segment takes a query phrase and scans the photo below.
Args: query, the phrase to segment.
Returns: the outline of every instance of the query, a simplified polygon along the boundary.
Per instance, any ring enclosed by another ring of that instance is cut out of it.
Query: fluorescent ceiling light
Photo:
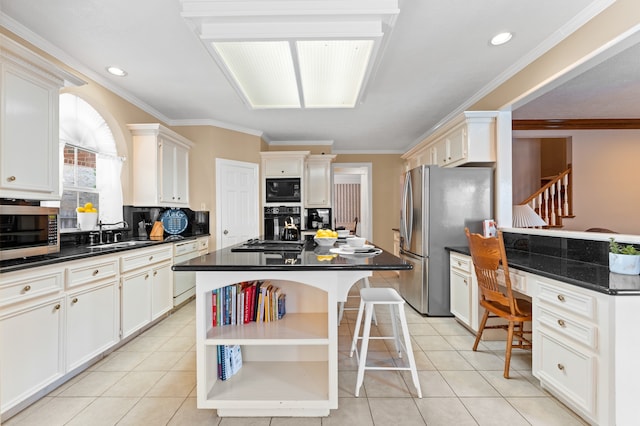
[[[504,32],[496,35],[491,39],[490,43],[495,46],[501,45],[506,43],[511,40],[513,34],[509,32]]]
[[[213,43],[213,47],[225,63],[240,89],[253,108],[297,108],[301,106],[299,99],[298,90],[292,57],[288,41],[272,41],[270,42],[229,42]]]
[[[210,0],[181,0],[183,17],[187,19],[195,33],[203,42],[231,83],[251,108],[352,108],[362,100],[364,91],[374,75],[398,12],[397,0],[290,0],[286,2],[266,0],[249,0],[233,2]]]

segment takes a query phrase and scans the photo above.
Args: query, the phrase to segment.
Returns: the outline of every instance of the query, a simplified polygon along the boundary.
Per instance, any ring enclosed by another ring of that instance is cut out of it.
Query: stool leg
[[[350,351],[350,357],[352,357],[355,349],[357,350],[357,341],[359,337],[360,326],[363,314],[364,308],[364,303],[361,299],[360,303],[357,316],[357,320],[356,320],[352,343]],[[358,358],[357,351],[356,352],[357,360]]]
[[[364,371],[366,366],[368,346],[372,318],[373,304],[368,302],[365,306],[365,314],[364,325],[360,355],[358,361],[358,369],[355,396],[358,397],[360,388],[362,386],[364,378]]]
[[[403,305],[399,305],[398,308],[402,330],[403,335],[405,344],[405,349],[407,353],[408,360],[411,371],[413,382],[417,392],[419,398],[422,398],[422,394],[418,376],[416,364],[413,352],[405,314]]]
[[[366,288],[370,288],[370,284],[368,278],[369,277],[366,277],[362,279],[363,281],[363,287]],[[372,317],[374,322],[376,326],[378,325],[377,318],[375,312],[375,310],[373,310]]]
[[[397,353],[400,358],[402,357],[402,352],[400,344],[398,331],[397,322],[398,317],[396,314],[395,310],[398,306],[394,304],[389,305],[391,317],[391,322],[394,341]]]

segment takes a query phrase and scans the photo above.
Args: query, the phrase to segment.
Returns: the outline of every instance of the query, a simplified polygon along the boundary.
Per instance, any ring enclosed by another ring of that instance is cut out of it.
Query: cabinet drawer
[[[540,339],[537,343],[541,354],[541,365],[537,375],[543,383],[552,387],[568,402],[574,404],[579,408],[592,415],[595,411],[595,401],[596,359],[592,354],[579,351],[567,344],[544,333],[540,333]]]
[[[56,293],[63,289],[63,270],[58,270],[53,272],[41,273],[20,274],[15,280],[2,278],[3,284],[0,288],[0,306],[20,302],[44,295]]]
[[[112,258],[107,261],[79,265],[67,268],[67,286],[68,288],[79,286],[91,282],[113,277],[117,275],[118,271],[118,262],[116,258]]]
[[[542,325],[562,335],[570,338],[593,349],[597,349],[597,327],[589,323],[578,322],[559,313],[540,307],[538,311],[537,321]]]
[[[121,272],[125,272],[139,268],[144,267],[166,260],[172,259],[173,255],[173,247],[170,243],[165,246],[167,247],[156,249],[135,251],[132,253],[121,257]]]
[[[553,306],[584,317],[594,320],[596,300],[595,297],[578,293],[555,286],[547,284],[543,282],[539,282],[538,298]]]
[[[193,242],[185,243],[180,243],[174,244],[174,256],[179,256],[185,254],[194,252],[198,251],[198,245],[197,241],[191,241]]]
[[[459,256],[451,253],[450,260],[450,266],[455,269],[468,273],[472,272],[472,262],[471,258],[464,256]]]
[[[209,240],[208,238],[204,238],[202,239],[198,239],[198,251],[207,251],[208,253],[209,245]]]

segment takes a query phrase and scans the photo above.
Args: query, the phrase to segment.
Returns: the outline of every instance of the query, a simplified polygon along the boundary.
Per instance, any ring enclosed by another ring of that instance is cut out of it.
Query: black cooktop
[[[251,239],[242,244],[231,248],[230,251],[235,252],[301,252],[304,245],[303,241],[264,240],[256,239]]]

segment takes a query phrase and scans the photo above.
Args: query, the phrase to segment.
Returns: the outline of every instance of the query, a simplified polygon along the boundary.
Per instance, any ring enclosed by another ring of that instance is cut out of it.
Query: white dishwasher
[[[180,272],[174,271],[174,281],[173,304],[174,307],[180,304],[195,294],[195,272]],[[190,240],[188,241],[174,243],[174,264],[181,263],[199,256],[198,242],[195,240]]]

